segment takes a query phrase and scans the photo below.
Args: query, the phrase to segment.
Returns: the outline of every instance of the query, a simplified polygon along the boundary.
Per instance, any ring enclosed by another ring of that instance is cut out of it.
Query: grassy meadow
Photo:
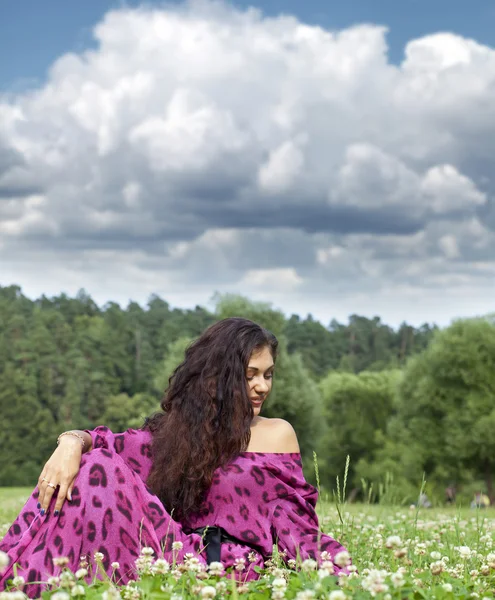
[[[495,509],[477,510],[462,508],[423,509],[361,504],[354,505],[321,503],[319,512],[322,530],[340,540],[348,549],[358,571],[338,582],[331,574],[331,565],[323,563],[318,569],[312,561],[303,562],[296,570],[287,568],[277,557],[267,567],[260,580],[244,584],[241,576],[250,566],[245,564],[236,574],[241,581],[236,584],[217,571],[206,572],[192,559],[188,565],[171,565],[144,551],[136,566],[141,575],[137,582],[124,586],[110,580],[88,584],[84,583],[85,571],[78,572],[77,576],[67,573],[52,583],[51,591],[46,593],[46,597],[55,596],[54,600],[68,600],[72,597],[102,598],[106,600],[130,599],[183,600],[194,597],[208,599],[244,596],[259,600],[343,600],[353,598],[406,599],[494,598],[495,594]],[[28,496],[29,490],[20,488],[1,488],[0,493],[0,532],[2,536]],[[86,570],[98,569],[98,558],[91,557]],[[17,591],[8,596],[21,598],[22,580]],[[345,563],[347,556],[338,559]]]

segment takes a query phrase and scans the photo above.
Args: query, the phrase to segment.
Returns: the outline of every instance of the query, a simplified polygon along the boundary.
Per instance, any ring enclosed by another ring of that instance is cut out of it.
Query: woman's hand
[[[45,465],[40,476],[38,482],[39,494],[38,503],[43,515],[47,510],[53,495],[57,492],[57,498],[54,515],[57,517],[66,499],[72,500],[71,495],[75,480],[80,468],[82,453],[82,448],[81,441],[73,436],[66,435],[60,438],[59,444]]]

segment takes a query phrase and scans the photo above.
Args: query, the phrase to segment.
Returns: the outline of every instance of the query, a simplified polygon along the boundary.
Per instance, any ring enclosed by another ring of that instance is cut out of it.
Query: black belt
[[[222,527],[216,526],[206,526],[194,530],[193,533],[201,535],[205,545],[207,563],[209,564],[213,562],[220,562],[221,558],[221,546],[222,542],[231,542],[237,544],[249,545],[229,535]]]

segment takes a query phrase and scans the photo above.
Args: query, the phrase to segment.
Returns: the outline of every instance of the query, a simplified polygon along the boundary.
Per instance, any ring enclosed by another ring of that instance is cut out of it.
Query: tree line
[[[481,485],[493,496],[492,472],[495,460],[489,431],[495,420],[494,400],[495,325],[489,318],[458,321],[444,331],[427,324],[417,328],[404,323],[395,330],[375,318],[352,315],[346,325],[333,320],[327,326],[310,317],[285,316],[269,304],[252,302],[240,296],[217,296],[215,310],[174,308],[157,296],[152,296],[144,307],[132,301],[125,309],[111,302],[100,308],[83,290],[74,299],[64,294],[51,298],[28,299],[17,285],[0,287],[0,408],[4,417],[0,440],[0,486],[33,485],[60,432],[72,428],[91,428],[104,423],[116,431],[140,426],[146,416],[157,408],[169,377],[181,360],[186,345],[217,319],[236,315],[253,319],[273,331],[279,339],[281,351],[277,366],[276,381],[265,415],[286,418],[297,430],[308,479],[313,479],[313,452],[317,454],[321,486],[331,494],[337,476],[342,480],[346,456],[350,456],[347,486],[354,498],[408,502],[416,497],[425,472],[433,496],[440,497],[444,486],[454,483],[464,494]]]

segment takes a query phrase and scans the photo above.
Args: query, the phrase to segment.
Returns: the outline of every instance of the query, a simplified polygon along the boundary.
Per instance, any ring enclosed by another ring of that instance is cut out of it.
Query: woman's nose
[[[266,379],[261,379],[256,382],[255,390],[259,393],[265,393],[269,390],[268,383],[264,380]]]

